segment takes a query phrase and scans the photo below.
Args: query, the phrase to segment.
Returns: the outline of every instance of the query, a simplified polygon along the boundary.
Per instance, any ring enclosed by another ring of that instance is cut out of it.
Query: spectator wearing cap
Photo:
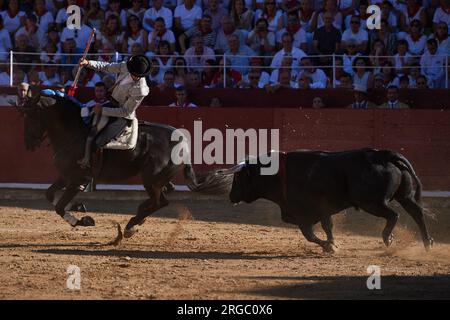
[[[370,41],[368,42],[373,43],[377,40],[382,40],[385,46],[387,54],[391,56],[395,54],[396,50],[397,41],[397,37],[396,34],[391,32],[389,28],[389,26],[387,20],[383,19],[381,19],[380,29],[378,30],[372,30],[369,37]]]
[[[301,26],[298,16],[294,11],[288,14],[286,27],[278,31],[276,35],[276,39],[277,49],[282,47],[281,39],[283,34],[287,32],[293,36],[293,46],[301,49],[305,52],[309,51],[308,50],[308,45],[307,34],[305,30]]]
[[[450,29],[450,1],[448,0],[440,0],[440,7],[436,9],[436,10],[433,17],[433,26],[435,29],[440,22],[445,22]]]
[[[268,30],[268,24],[267,19],[261,18],[256,21],[254,29],[249,33],[247,38],[246,43],[258,56],[271,56],[274,54],[275,44],[275,34]]]
[[[322,89],[326,88],[329,81],[329,80],[324,71],[320,69],[315,66],[313,61],[312,58],[308,57],[303,57],[301,60],[301,66],[300,77],[302,74],[306,74],[311,78],[312,82],[312,85],[311,83],[310,88],[315,89]]]
[[[175,37],[174,33],[170,30],[166,28],[165,21],[163,17],[158,17],[155,21],[154,26],[154,30],[149,33],[148,38],[148,50],[153,52],[157,52],[156,51],[160,42],[164,41],[168,42],[170,47],[170,51],[175,52]]]
[[[367,109],[376,108],[377,106],[376,104],[372,102],[367,100],[367,87],[360,85],[354,85],[353,94],[354,102],[347,107],[347,108],[358,109]]]
[[[121,26],[123,28],[125,28],[127,20],[127,14],[126,10],[122,9],[121,10],[121,5],[120,0],[109,0],[108,3],[108,9],[105,13],[105,18],[106,20],[109,16],[113,15],[117,16],[120,20]]]
[[[239,30],[235,27],[234,23],[229,15],[227,15],[222,17],[221,24],[221,28],[217,32],[216,43],[214,49],[217,54],[222,54],[226,52],[229,48],[228,43],[228,37],[233,34],[236,34],[239,38],[241,43],[245,43],[246,38],[244,34]]]
[[[37,19],[37,23],[39,27],[40,32],[44,34],[47,32],[49,24],[54,22],[54,18],[52,13],[48,11],[47,10],[45,0],[35,0],[34,3],[34,14],[36,15]]]
[[[264,18],[268,21],[268,30],[275,33],[283,28],[283,15],[282,11],[277,9],[276,0],[264,0],[263,6],[262,10],[258,9],[255,14],[255,19]]]
[[[71,29],[70,28],[66,26],[63,30],[60,38],[61,42],[65,42],[66,40],[70,38],[74,39],[78,48],[85,48],[91,35],[92,29],[83,22],[83,17],[81,17],[81,22],[80,29],[75,28]]]
[[[105,44],[112,48],[116,51],[122,51],[122,46],[124,34],[121,28],[120,18],[115,15],[110,15],[105,21],[102,27],[96,34],[96,45],[97,49],[98,49],[105,45]]]
[[[221,3],[220,4],[218,0],[209,0],[208,2],[204,1],[204,14],[210,16],[211,18],[211,26],[213,30],[217,32],[220,29],[221,25],[221,21],[224,16],[228,16],[228,12]],[[239,24],[235,21],[234,21],[236,27],[240,28]],[[231,7],[231,13],[233,12]],[[253,13],[252,16],[253,18]]]
[[[198,24],[202,16],[202,10],[199,6],[195,5],[195,0],[184,0],[184,2],[176,7],[174,13],[174,22],[175,34],[180,34],[193,27]]]
[[[342,46],[345,50],[348,41],[353,40],[357,47],[357,51],[363,53],[367,52],[368,46],[368,35],[367,31],[361,28],[361,21],[360,17],[356,15],[352,15],[350,22],[350,28],[344,31],[342,35]]]
[[[419,20],[413,20],[411,23],[410,27],[409,32],[405,38],[405,39],[408,43],[408,45],[409,51],[412,55],[417,56],[421,55],[424,51],[426,44],[427,38],[423,33],[421,24]]]
[[[187,30],[179,36],[178,40],[181,52],[183,55],[186,51],[186,41],[190,41],[193,36],[201,36],[203,43],[203,45],[210,48],[214,48],[216,41],[217,33],[212,27],[212,20],[210,15],[204,14],[198,26],[195,26]]]
[[[231,0],[230,11],[230,15],[234,25],[246,35],[248,35],[252,29],[254,14],[253,10],[250,9],[245,6],[245,0]],[[212,1],[218,1],[214,0]]]
[[[142,24],[138,17],[134,15],[128,17],[124,35],[124,39],[122,45],[122,52],[131,53],[131,48],[134,43],[138,43],[144,48],[148,48],[148,34],[146,30],[142,26]]]
[[[29,13],[26,18],[25,25],[17,30],[15,37],[20,36],[18,35],[24,34],[28,37],[29,41],[29,45],[36,49],[36,50],[40,50],[42,45],[44,44],[45,37],[45,33],[39,27],[37,23],[37,18],[35,14]]]
[[[5,61],[9,58],[9,52],[12,48],[12,45],[10,35],[7,29],[4,28],[3,22],[3,18],[0,14],[0,61],[4,62]]]
[[[399,101],[399,88],[395,86],[391,85],[390,87],[389,85],[386,92],[387,96],[387,102],[384,103],[378,106],[378,108],[387,109],[410,109],[409,105]]]
[[[26,15],[25,12],[19,10],[19,0],[9,0],[7,5],[7,9],[5,11],[1,11],[0,14],[3,19],[3,26],[10,34],[14,34],[19,28],[25,24]]]
[[[353,79],[353,84],[356,85],[368,88],[372,88],[373,86],[373,75],[371,71],[366,67],[368,67],[368,63],[367,59],[360,57],[359,57],[354,60],[353,67],[354,72]]]
[[[163,18],[167,29],[171,29],[173,25],[173,14],[171,10],[163,5],[163,0],[153,0],[152,3],[153,4],[150,8],[145,11],[143,19],[143,26],[149,33],[153,31],[155,27],[155,23],[157,18]]]
[[[329,12],[325,12],[323,15],[324,25],[318,29],[314,32],[313,43],[315,53],[321,55],[330,55],[340,50],[341,42],[341,31],[333,26],[333,15]],[[332,61],[330,57],[321,57],[320,59],[322,64],[328,64]]]
[[[68,7],[73,5],[77,5],[77,0],[67,0],[63,2],[66,3],[66,6],[58,10],[56,16],[55,21],[58,31],[61,31],[66,25],[66,23],[69,17],[69,13],[68,15],[67,10]]]
[[[276,53],[271,63],[271,68],[278,68],[281,64],[282,59],[286,55],[291,55],[293,58],[294,67],[298,65],[299,61],[304,57],[306,56],[305,52],[299,48],[294,47],[293,44],[293,38],[291,34],[289,33],[285,33],[282,37],[282,49]]]
[[[170,104],[169,107],[174,107],[193,108],[197,107],[197,105],[189,101],[186,88],[183,86],[179,86],[181,87],[176,88],[175,93],[176,100],[175,102]]]
[[[427,48],[426,52],[422,56],[420,62],[422,69],[422,74],[428,77],[431,82],[431,88],[436,89],[440,88],[444,88],[445,82],[445,56],[439,55],[437,50],[438,46],[436,39],[429,39],[427,42]]]
[[[203,40],[201,36],[193,36],[191,42],[191,47],[185,52],[184,57],[188,66],[193,70],[197,70],[197,71],[201,72],[205,64],[206,60],[210,59],[214,59],[214,51],[210,48],[203,45]]]
[[[99,0],[89,0],[88,2],[88,6],[86,12],[84,16],[84,23],[92,28],[97,28],[95,29],[100,30],[105,20],[105,14],[103,10],[101,9],[100,5]]]
[[[229,45],[229,49],[225,53],[228,59],[230,60],[232,68],[242,74],[247,74],[251,56],[256,55],[254,51],[244,43],[241,43],[239,37],[233,34],[228,37]]]
[[[127,19],[131,16],[137,16],[141,23],[142,25],[143,23],[144,15],[146,10],[143,6],[143,0],[133,0],[131,1],[132,5],[131,8],[129,8],[126,12]]]

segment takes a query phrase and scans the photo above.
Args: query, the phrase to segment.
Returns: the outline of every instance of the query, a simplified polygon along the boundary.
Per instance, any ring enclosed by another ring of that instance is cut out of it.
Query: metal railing
[[[269,66],[264,66],[238,65],[228,64],[227,59],[240,58],[260,58],[261,60],[268,59],[273,59],[274,56],[268,56],[256,55],[252,56],[244,55],[231,55],[224,54],[220,55],[151,55],[150,58],[176,58],[180,57],[185,59],[202,57],[215,59],[219,58],[223,60],[223,65],[219,66],[212,66],[212,68],[223,68],[223,86],[227,87],[227,69],[284,69],[288,69],[300,71],[309,68],[332,69],[332,78],[333,87],[335,87],[334,81],[336,78],[336,69],[349,67],[348,65],[337,65],[336,62],[339,57],[343,59],[347,56],[335,54],[329,55],[308,55],[309,58],[328,58],[332,61],[330,65],[314,65],[306,67],[301,66],[299,61],[295,62],[299,65],[282,67],[280,66],[273,67]],[[40,56],[44,53],[18,52],[12,51],[6,52],[0,52],[0,54],[9,54],[9,63],[3,62],[0,65],[9,65],[10,77],[10,86],[13,86],[14,70],[14,66],[45,66],[68,67],[75,67],[78,63],[57,63],[35,62],[20,62],[14,61],[14,55],[20,55],[22,56],[27,55]],[[116,52],[112,53],[92,53],[87,56],[92,59],[103,56],[110,56],[114,62],[120,62],[131,55],[127,53],[123,53]],[[445,57],[445,62],[443,66],[427,66],[426,69],[438,69],[443,68],[445,75],[445,88],[449,89],[449,55],[434,55],[437,57]],[[408,69],[417,68],[417,66],[405,65],[400,68],[395,65],[391,66],[370,65],[363,68],[368,69],[379,69],[383,68],[396,69]],[[351,57],[353,59],[362,58],[367,59],[376,58],[393,59],[397,56],[386,56],[362,55],[358,54]],[[171,65],[170,68],[184,68],[191,69],[208,68],[208,66],[188,64],[184,66]],[[76,57],[81,58],[82,53],[55,53],[50,55],[61,57]],[[414,60],[418,61],[423,56],[419,55],[409,55],[406,59]],[[289,55],[295,61],[296,59]],[[350,66],[353,68],[356,66]]]

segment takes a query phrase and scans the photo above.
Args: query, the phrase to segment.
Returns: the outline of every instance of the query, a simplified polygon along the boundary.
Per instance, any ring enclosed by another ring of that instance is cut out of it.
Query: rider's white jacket
[[[118,63],[111,63],[95,61],[90,60],[88,66],[89,67],[95,70],[100,71],[119,74],[116,82],[112,88],[112,92],[111,96],[118,102],[119,108],[114,108],[102,107],[102,116],[119,117],[133,120],[136,116],[135,111],[150,91],[145,78],[142,78],[138,81],[134,81],[131,77],[127,69],[126,62]]]

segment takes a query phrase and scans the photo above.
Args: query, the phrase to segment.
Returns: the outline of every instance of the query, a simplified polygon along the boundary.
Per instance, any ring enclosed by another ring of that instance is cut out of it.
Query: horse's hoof
[[[392,245],[394,238],[394,236],[392,232],[389,236],[383,237],[384,245],[385,243],[386,247],[390,247]]]
[[[95,221],[92,217],[88,216],[85,216],[80,219],[78,224],[77,225],[86,227],[95,226]]]
[[[332,253],[332,254],[337,252],[337,250],[338,250],[336,245],[332,243],[329,242],[323,246],[323,251],[326,253]]]
[[[129,229],[125,229],[123,233],[124,238],[131,238],[138,230],[134,227],[133,227]]]
[[[431,237],[429,238],[425,240],[424,239],[424,244],[426,251],[430,251],[432,248],[434,244],[434,239]]]

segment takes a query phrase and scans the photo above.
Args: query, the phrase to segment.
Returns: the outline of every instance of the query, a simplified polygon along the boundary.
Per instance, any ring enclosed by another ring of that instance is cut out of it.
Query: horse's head
[[[32,151],[39,147],[45,138],[46,128],[43,119],[44,106],[41,105],[40,100],[40,96],[36,95],[38,96],[26,98],[25,103],[21,106],[17,106],[17,110],[23,115],[24,121],[24,135],[25,145],[26,149]]]

